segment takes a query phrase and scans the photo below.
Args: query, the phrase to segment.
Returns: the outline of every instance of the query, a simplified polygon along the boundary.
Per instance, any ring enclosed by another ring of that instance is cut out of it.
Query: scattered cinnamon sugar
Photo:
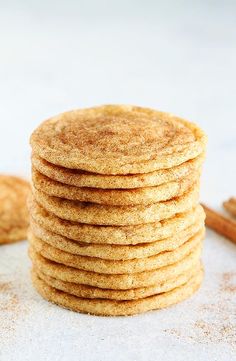
[[[186,333],[186,329],[174,328],[164,330],[164,332],[173,335],[177,338],[184,339],[202,344],[217,344],[222,343],[226,345],[235,353],[236,347],[236,334],[235,313],[236,307],[232,297],[236,291],[236,272],[226,272],[220,275],[219,287],[214,299],[215,303],[203,304],[198,307],[198,313],[201,317],[189,327],[187,334]]]
[[[14,311],[16,310],[18,305],[19,305],[19,301],[18,297],[15,293],[12,286],[12,282],[0,282],[0,295],[1,293],[0,302],[0,311]]]
[[[222,291],[232,293],[232,294],[236,293],[236,272],[224,272],[222,276],[222,280],[221,285]]]
[[[0,293],[3,292],[11,290],[10,289],[10,287],[11,283],[9,282],[0,282]]]
[[[205,340],[205,342],[218,343],[222,343],[220,342],[226,343],[231,346],[236,346],[236,341],[235,328],[233,324],[228,322],[227,323],[215,322],[207,322],[203,320],[199,320],[195,322],[194,327],[200,331],[199,335],[199,339]]]
[[[172,329],[167,329],[163,330],[164,332],[175,336],[178,338],[181,338],[182,335],[181,334],[180,330],[179,330],[175,328],[170,328]]]
[[[19,315],[20,309],[20,304],[19,299],[17,295],[14,290],[14,288],[12,282],[6,282],[0,281],[0,318],[1,330],[0,330],[3,337],[1,337],[2,341],[4,338],[5,340],[14,333],[16,321]]]
[[[0,304],[0,311],[6,311],[11,312],[16,311],[19,304],[19,300],[17,296],[18,295],[11,295],[9,299],[4,303]]]

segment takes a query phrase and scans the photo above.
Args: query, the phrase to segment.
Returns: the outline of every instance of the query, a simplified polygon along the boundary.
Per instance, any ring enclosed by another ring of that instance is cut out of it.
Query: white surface
[[[231,195],[235,195],[236,117],[235,99],[236,91],[235,73],[236,51],[235,46],[236,30],[235,19],[236,3],[217,1],[102,1],[0,1],[0,100],[0,171],[27,175],[30,171],[30,153],[28,138],[33,129],[45,118],[68,109],[106,103],[125,103],[143,105],[169,111],[197,122],[205,129],[209,136],[208,157],[205,167],[202,184],[202,200],[218,209],[222,201]],[[204,253],[206,275],[203,287],[193,298],[173,308],[129,318],[102,318],[77,314],[61,309],[42,300],[32,288],[29,277],[29,264],[26,243],[0,247],[0,282],[11,282],[8,292],[0,293],[0,361],[27,360],[137,360],[236,360],[236,337],[235,326],[236,294],[235,245],[209,231],[206,238]]]

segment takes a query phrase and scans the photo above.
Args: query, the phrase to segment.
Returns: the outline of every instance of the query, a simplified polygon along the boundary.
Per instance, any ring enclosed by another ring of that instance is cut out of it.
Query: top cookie
[[[150,109],[131,106],[106,105],[104,106],[67,112],[45,121],[35,130],[31,137],[31,145],[35,154],[56,165],[74,169],[78,169],[103,174],[124,174],[145,173],[165,168],[171,168],[197,156],[205,150],[206,136],[197,126],[184,120],[167,113],[156,111]]]
[[[26,239],[28,226],[28,213],[26,204],[26,200],[29,194],[30,187],[28,182],[20,178],[12,176],[4,175],[0,175],[0,244],[14,242],[19,240]]]

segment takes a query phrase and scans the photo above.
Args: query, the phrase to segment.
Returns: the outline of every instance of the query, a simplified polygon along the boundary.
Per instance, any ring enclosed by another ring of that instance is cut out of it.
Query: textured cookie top
[[[31,137],[31,144],[34,152],[51,163],[70,168],[79,169],[105,174],[115,174],[144,173],[163,168],[168,168],[193,158],[201,153],[204,149],[206,140],[203,132],[193,124],[166,113],[133,106],[124,106],[108,105],[82,110],[76,110],[61,114],[42,123],[34,132]]]
[[[0,243],[6,243],[15,241],[26,238],[26,232],[28,225],[28,214],[26,204],[26,199],[29,193],[29,183],[22,179],[17,177],[5,175],[0,175]]]

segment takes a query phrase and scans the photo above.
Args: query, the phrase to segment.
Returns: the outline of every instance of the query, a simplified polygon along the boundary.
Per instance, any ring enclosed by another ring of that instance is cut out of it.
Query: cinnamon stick
[[[234,197],[231,198],[227,201],[223,202],[223,205],[224,207],[231,215],[236,216],[236,198],[232,198]]]
[[[226,237],[230,240],[236,244],[236,221],[230,219],[213,210],[206,206],[206,205],[202,204],[203,207],[206,214],[206,225],[210,228],[214,230],[218,233]]]

